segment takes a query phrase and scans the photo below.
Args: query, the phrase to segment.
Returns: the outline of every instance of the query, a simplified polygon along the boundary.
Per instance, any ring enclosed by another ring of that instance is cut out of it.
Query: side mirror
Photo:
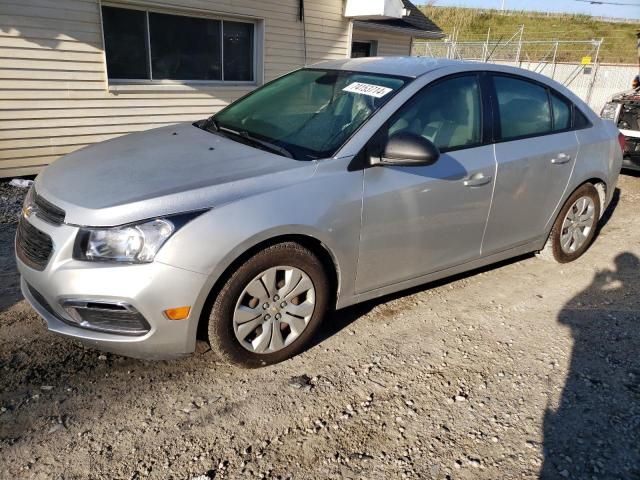
[[[408,132],[402,132],[393,135],[387,142],[381,157],[371,157],[371,165],[419,166],[426,166],[434,164],[439,158],[440,154],[439,149],[430,141],[419,135]]]

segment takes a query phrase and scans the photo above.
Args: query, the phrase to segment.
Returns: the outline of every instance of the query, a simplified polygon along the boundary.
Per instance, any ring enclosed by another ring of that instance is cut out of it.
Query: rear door
[[[577,138],[572,128],[572,105],[558,93],[539,83],[517,76],[493,74],[497,141],[495,145],[495,154],[498,165],[493,202],[482,247],[482,255],[487,255],[528,243],[542,236],[552,215],[563,196],[568,184],[579,149]]]

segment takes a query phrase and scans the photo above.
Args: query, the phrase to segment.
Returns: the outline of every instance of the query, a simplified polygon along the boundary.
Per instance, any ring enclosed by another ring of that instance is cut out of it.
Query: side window
[[[388,137],[401,132],[410,132],[424,137],[433,142],[441,151],[445,151],[475,145],[481,143],[481,95],[477,76],[471,75],[448,79],[426,87],[401,107],[390,120],[388,133]]]
[[[552,125],[549,101],[546,89],[532,82],[504,76],[494,76],[494,83],[497,96],[500,118],[501,138],[506,140],[518,137],[538,135],[551,132]]]
[[[555,94],[556,93],[551,92],[551,101],[553,113],[553,130],[556,131],[567,130],[571,128],[571,105],[566,102],[566,101]]]

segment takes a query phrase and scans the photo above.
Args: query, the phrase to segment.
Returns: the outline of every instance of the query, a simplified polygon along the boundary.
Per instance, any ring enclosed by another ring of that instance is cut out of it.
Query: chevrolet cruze
[[[333,61],[298,70],[261,87],[206,120],[156,129],[107,141],[67,155],[40,173],[27,197],[17,231],[16,252],[23,294],[52,330],[103,350],[141,358],[167,358],[192,353],[199,336],[229,362],[251,367],[275,363],[300,352],[316,332],[327,312],[532,251],[561,263],[580,258],[594,238],[598,222],[614,191],[622,161],[619,131],[611,122],[601,119],[570,91],[546,77],[519,69],[487,64],[413,58],[370,58]]]

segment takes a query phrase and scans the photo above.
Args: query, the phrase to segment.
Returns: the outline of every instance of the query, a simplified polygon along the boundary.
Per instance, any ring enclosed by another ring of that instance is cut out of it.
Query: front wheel
[[[559,263],[567,263],[577,259],[588,249],[595,236],[600,215],[600,199],[596,188],[592,185],[587,183],[578,188],[567,200],[560,212],[553,226],[545,247],[538,254],[541,258],[553,260]]]
[[[208,326],[208,335],[211,346],[226,361],[245,367],[252,368],[280,362],[301,352],[316,332],[325,314],[329,292],[327,277],[322,264],[312,252],[296,243],[288,242],[271,246],[251,257],[232,274],[219,293],[213,305]]]

